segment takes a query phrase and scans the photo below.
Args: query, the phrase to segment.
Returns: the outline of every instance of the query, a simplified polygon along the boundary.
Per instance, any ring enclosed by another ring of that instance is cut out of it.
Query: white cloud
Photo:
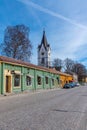
[[[62,38],[63,40],[58,40],[58,37],[61,39],[61,35],[58,35],[58,34],[54,37],[56,38],[51,37],[54,39],[55,39],[54,44],[56,45],[54,46],[55,45],[52,46],[53,50],[52,55],[53,53],[52,58],[56,58],[57,57],[63,59],[68,58],[66,57],[71,58],[76,60],[83,57],[81,56],[80,56],[83,52],[83,51],[81,52],[82,45],[83,46],[87,46],[87,41],[86,43],[87,39],[87,31],[76,28],[70,27],[68,29],[67,27],[65,33],[64,31],[62,35],[64,36],[64,40],[63,37]],[[87,50],[85,49],[84,50],[85,53]],[[55,41],[57,42],[56,44]],[[81,54],[78,53],[80,52]]]
[[[58,18],[70,23],[80,28],[87,30],[87,26],[83,25],[79,23],[77,23],[73,20],[66,17],[58,13],[56,13],[50,10],[39,5],[34,3],[29,0],[17,0],[22,3],[23,3],[28,6],[31,6],[36,9],[50,15]]]

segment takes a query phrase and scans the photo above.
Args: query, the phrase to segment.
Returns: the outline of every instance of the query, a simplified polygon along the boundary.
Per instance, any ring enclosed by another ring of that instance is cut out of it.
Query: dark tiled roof
[[[26,62],[20,60],[16,60],[16,59],[3,56],[0,56],[0,61],[3,62],[16,65],[25,66],[36,69],[45,71],[50,72],[56,74],[58,74],[70,76],[69,74],[64,73],[54,70],[56,69],[51,69],[44,67],[39,66]]]

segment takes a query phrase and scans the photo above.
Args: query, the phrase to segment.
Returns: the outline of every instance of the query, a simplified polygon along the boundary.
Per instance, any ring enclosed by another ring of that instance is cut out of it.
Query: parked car
[[[68,83],[70,84],[72,88],[76,86],[76,82],[70,82],[72,83]]]
[[[76,86],[80,86],[81,85],[77,82],[76,81]]]
[[[70,83],[66,83],[63,87],[64,88],[68,88],[66,89],[70,88],[71,88],[71,87]]]
[[[73,87],[77,86],[76,82],[69,82],[71,83],[66,83],[63,88],[75,88]]]

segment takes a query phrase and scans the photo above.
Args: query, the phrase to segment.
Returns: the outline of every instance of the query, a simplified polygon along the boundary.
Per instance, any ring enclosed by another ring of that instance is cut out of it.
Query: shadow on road
[[[58,109],[54,109],[51,111],[60,112],[68,112],[72,113],[70,112],[75,113],[87,113],[87,111],[83,112],[85,111],[76,111],[68,110]]]

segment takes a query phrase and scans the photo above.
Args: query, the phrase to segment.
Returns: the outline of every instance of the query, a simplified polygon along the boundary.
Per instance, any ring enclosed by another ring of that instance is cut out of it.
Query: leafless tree
[[[76,73],[78,76],[78,80],[81,81],[83,80],[81,79],[83,79],[87,76],[87,72],[86,68],[83,64],[79,63],[75,63],[72,69],[72,71]]]
[[[62,60],[58,58],[55,58],[53,61],[53,68],[54,66],[56,70],[60,71],[62,68]]]
[[[30,61],[30,59],[32,52],[31,54],[32,46],[32,45],[29,39],[29,27],[28,27],[24,25],[17,25],[15,26],[8,26],[5,31],[4,37],[4,41],[2,45],[2,53],[7,56],[10,57],[14,58],[20,60],[18,59],[25,61]]]
[[[66,73],[71,73],[74,63],[74,61],[72,59],[66,58],[63,63],[63,68],[64,68]]]

